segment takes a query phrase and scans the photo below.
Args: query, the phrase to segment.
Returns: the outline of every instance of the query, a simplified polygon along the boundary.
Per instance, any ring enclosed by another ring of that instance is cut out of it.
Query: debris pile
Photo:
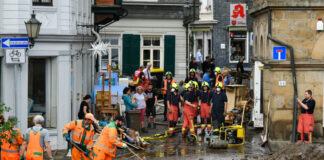
[[[309,160],[323,160],[324,158],[324,144],[308,144],[298,143],[296,144],[290,144],[283,147],[277,152],[276,152],[267,158],[265,159],[274,160]]]

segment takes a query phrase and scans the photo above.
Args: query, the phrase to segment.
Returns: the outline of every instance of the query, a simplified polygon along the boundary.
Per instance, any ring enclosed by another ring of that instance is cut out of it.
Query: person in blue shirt
[[[124,87],[122,99],[124,100],[124,103],[126,107],[126,111],[131,110],[133,110],[133,108],[137,108],[137,104],[133,103],[132,104],[132,99],[130,97],[130,95],[129,97],[131,91],[129,87],[126,87],[125,89]]]
[[[232,84],[232,80],[231,75],[230,75],[228,70],[225,70],[223,74],[224,76],[224,84],[225,86],[230,85]]]
[[[206,82],[210,85],[208,86],[211,86],[211,81],[210,77],[211,71],[209,68],[206,73],[204,73],[202,81],[205,82]]]

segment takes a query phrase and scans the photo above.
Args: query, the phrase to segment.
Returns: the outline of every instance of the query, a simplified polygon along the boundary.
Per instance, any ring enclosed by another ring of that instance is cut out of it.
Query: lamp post
[[[189,23],[191,23],[192,19],[193,19],[191,15],[191,8],[189,2],[189,0],[186,0],[186,2],[183,8],[183,16],[184,14],[183,20],[183,24],[185,28],[186,26],[186,65],[189,69],[189,34],[188,36],[189,32]],[[187,69],[186,68],[186,78],[188,75],[188,69]]]
[[[190,19],[190,9],[189,0],[187,0],[185,5],[183,7],[183,24],[185,28],[186,26],[186,66],[188,67],[189,65],[189,38],[188,33],[189,35],[189,29],[188,27],[189,23],[188,23]],[[186,77],[188,77],[188,68],[186,70]]]
[[[31,18],[26,22],[25,23],[26,28],[28,37],[30,41],[30,48],[32,48],[33,47],[35,42],[34,43],[34,39],[38,37],[40,30],[40,28],[42,23],[36,19],[36,14],[35,16],[34,10],[32,14],[31,13]]]
[[[30,48],[32,48],[34,45],[34,39],[38,37],[41,25],[41,22],[37,20],[33,10],[33,13],[31,14],[31,18],[26,22],[25,23],[27,34],[30,42],[29,47]],[[15,114],[17,118],[18,116],[18,86],[18,67],[17,69],[18,64],[14,64],[14,81],[15,85],[14,85],[15,103]]]

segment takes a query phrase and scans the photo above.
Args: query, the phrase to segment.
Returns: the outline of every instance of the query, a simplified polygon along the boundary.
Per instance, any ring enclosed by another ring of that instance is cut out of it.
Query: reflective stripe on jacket
[[[166,95],[167,93],[167,86],[168,82],[167,84],[168,80],[166,79],[164,79],[164,89],[163,94]],[[177,81],[173,80],[172,79],[171,84],[176,83],[176,82]]]

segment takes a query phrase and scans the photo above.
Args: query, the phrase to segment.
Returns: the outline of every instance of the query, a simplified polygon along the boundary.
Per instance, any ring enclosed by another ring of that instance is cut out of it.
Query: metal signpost
[[[26,62],[26,50],[29,46],[29,39],[24,37],[22,38],[1,38],[1,47],[4,49],[6,49],[6,63],[9,64],[13,64],[14,66],[14,80],[15,86],[14,84],[15,100],[15,116],[18,117],[17,110],[18,112],[18,87],[17,89],[18,81],[17,77],[18,79],[17,73],[18,75],[18,70],[17,65],[21,64]]]

